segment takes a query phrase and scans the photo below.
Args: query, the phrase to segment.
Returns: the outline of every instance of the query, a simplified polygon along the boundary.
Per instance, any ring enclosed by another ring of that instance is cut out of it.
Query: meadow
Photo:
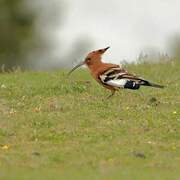
[[[110,92],[97,84],[91,77],[87,69],[81,69],[75,72],[69,77],[67,77],[67,70],[62,70],[46,72],[26,72],[16,71],[9,73],[4,73],[0,74],[0,179],[4,180],[57,179],[90,179],[97,180],[101,179],[148,180],[152,179],[157,180],[180,180],[180,60],[174,60],[166,62],[133,64],[125,66],[130,71],[152,81],[167,86],[163,89],[144,87],[137,91],[121,90],[110,99],[106,99]]]

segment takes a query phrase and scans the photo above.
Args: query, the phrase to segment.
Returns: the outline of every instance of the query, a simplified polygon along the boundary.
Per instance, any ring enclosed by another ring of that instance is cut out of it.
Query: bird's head
[[[90,52],[86,57],[84,61],[81,62],[72,69],[68,74],[70,74],[79,67],[85,64],[85,65],[89,66],[99,63],[97,62],[101,62],[101,56],[111,47],[108,47],[101,49]]]

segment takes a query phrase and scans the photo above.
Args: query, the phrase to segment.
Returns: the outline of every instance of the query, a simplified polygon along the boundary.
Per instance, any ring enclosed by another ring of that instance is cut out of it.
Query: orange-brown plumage
[[[127,71],[118,65],[109,63],[103,63],[101,60],[103,55],[109,47],[105,48],[90,52],[86,57],[84,61],[80,63],[72,69],[69,73],[69,74],[82,65],[86,64],[89,69],[91,74],[96,81],[104,87],[112,91],[112,95],[108,96],[110,97],[114,94],[117,89],[118,91],[120,87],[121,88],[134,89],[132,90],[139,89],[140,85],[146,86],[150,86],[160,88],[164,87],[163,86],[156,84],[148,82],[150,81],[145,80],[127,72]]]

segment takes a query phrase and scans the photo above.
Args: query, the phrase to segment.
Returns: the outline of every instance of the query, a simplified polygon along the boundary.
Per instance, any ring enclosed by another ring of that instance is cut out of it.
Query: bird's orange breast
[[[112,68],[119,67],[119,65],[112,64],[106,63],[101,63],[101,65],[88,66],[89,70],[90,70],[91,74],[96,81],[103,86],[108,89],[112,90],[116,90],[116,88],[108,85],[103,84],[101,80],[100,81],[99,76],[109,69]]]

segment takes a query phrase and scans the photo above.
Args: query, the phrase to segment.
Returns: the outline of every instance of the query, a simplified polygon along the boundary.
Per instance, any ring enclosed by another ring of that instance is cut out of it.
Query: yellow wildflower
[[[8,145],[4,145],[0,148],[4,150],[8,150],[9,148],[9,146]]]

